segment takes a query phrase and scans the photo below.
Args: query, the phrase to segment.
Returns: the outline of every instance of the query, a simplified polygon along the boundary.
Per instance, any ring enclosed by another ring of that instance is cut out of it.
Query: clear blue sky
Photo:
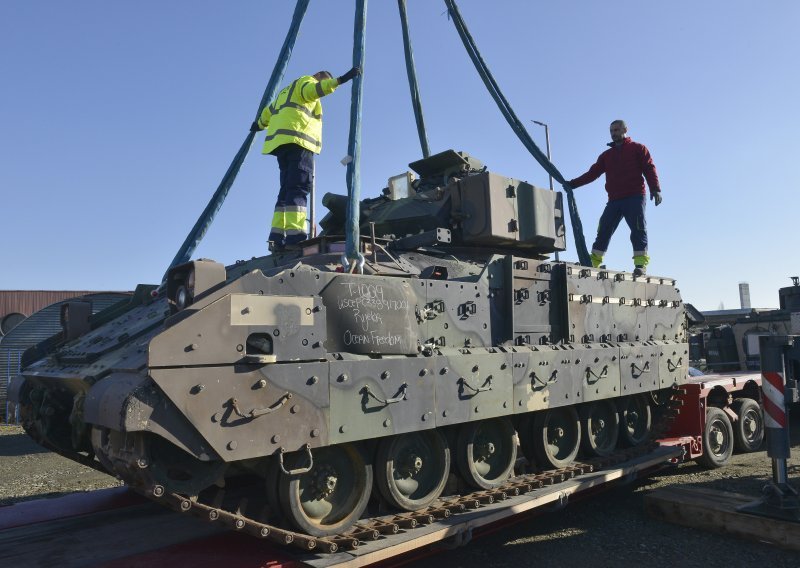
[[[157,282],[214,190],[247,133],[289,24],[294,2],[139,1],[135,2],[6,0],[0,3],[0,196],[0,289],[131,289],[137,282]],[[648,208],[652,273],[677,278],[684,299],[702,309],[738,308],[738,281],[749,281],[753,307],[778,307],[777,290],[800,272],[797,259],[797,164],[800,148],[799,3],[793,0],[756,1],[730,0],[643,2],[639,0],[541,2],[460,0],[461,11],[486,60],[520,118],[550,123],[554,163],[569,178],[582,174],[605,148],[611,119],[626,118],[632,138],[649,146],[662,181],[664,204]],[[512,134],[475,72],[440,1],[408,0],[411,32],[432,152],[453,148],[474,154],[494,171],[547,187],[548,177]],[[371,0],[368,10],[363,126],[362,197],[376,196],[389,178],[421,156],[406,81],[396,1]],[[274,157],[260,155],[260,141],[249,155],[224,206],[195,255],[224,262],[264,255],[279,173]],[[285,81],[326,68],[339,75],[351,66],[354,2],[312,0]],[[345,193],[345,169],[338,161],[346,154],[350,85],[325,98],[324,149],[317,163],[318,201],[325,192]],[[602,179],[576,191],[589,247],[606,198]],[[631,247],[624,223],[613,239],[606,260],[610,268],[632,269]],[[530,124],[532,136],[544,148],[544,129]],[[578,259],[570,232],[565,260]]]

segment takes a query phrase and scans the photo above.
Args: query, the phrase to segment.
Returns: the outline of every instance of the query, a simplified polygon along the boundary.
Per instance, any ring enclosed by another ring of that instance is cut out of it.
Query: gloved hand
[[[250,131],[251,132],[257,132],[261,130],[261,129],[259,126],[257,121],[255,121],[251,124]]]
[[[651,201],[655,200],[655,206],[657,206],[661,204],[662,200],[661,192],[660,191],[650,192],[650,199]]]
[[[351,80],[356,76],[361,74],[361,69],[358,67],[353,67],[347,72],[343,75],[337,78],[338,84],[341,85]]]

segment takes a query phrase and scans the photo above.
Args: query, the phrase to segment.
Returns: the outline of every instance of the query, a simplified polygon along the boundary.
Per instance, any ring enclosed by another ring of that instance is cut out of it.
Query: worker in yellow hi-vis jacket
[[[272,243],[273,250],[281,250],[307,239],[307,199],[313,185],[314,155],[320,153],[322,142],[322,107],[320,98],[331,93],[339,86],[351,80],[362,72],[355,67],[336,79],[328,71],[321,71],[311,76],[302,76],[283,89],[272,103],[264,108],[258,120],[251,125],[251,132],[268,129],[262,153],[276,155],[280,170],[280,189],[277,200],[269,239]]]

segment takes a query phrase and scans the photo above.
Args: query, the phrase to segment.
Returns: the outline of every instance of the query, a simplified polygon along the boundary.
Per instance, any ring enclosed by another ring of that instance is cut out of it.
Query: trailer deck
[[[685,445],[679,443],[671,446],[660,446],[650,453],[603,469],[582,474],[575,477],[422,526],[367,542],[354,549],[331,554],[309,553],[276,547],[272,543],[227,530],[221,525],[197,521],[116,489],[25,503],[0,508],[0,548],[3,559],[11,565],[46,565],[57,558],[61,567],[94,565],[112,568],[165,565],[217,566],[224,551],[226,565],[239,568],[252,566],[334,568],[353,568],[377,564],[390,565],[408,561],[410,557],[428,554],[437,547],[448,548],[461,545],[500,524],[519,522],[530,516],[562,508],[570,501],[582,498],[617,484],[630,481],[680,460],[686,453]]]

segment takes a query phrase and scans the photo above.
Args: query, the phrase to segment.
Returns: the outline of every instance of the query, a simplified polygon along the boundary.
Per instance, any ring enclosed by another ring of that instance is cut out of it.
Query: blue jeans
[[[642,195],[636,195],[614,200],[608,202],[600,218],[597,236],[593,246],[593,251],[601,256],[607,251],[611,237],[619,225],[620,221],[624,218],[631,231],[630,238],[633,246],[634,256],[646,255],[648,243],[645,218],[646,196]]]

